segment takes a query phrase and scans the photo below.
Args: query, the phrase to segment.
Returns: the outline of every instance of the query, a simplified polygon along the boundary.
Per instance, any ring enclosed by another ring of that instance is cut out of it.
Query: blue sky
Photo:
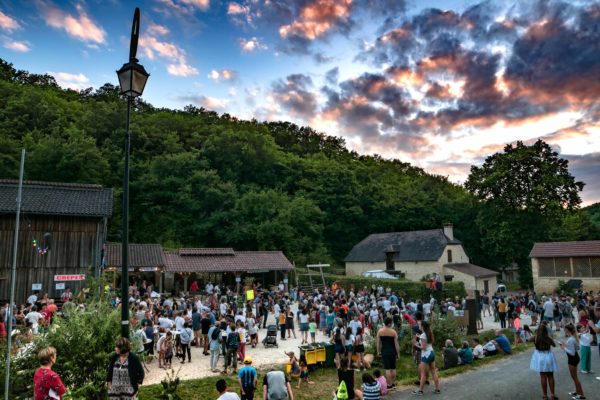
[[[530,143],[542,137],[570,161],[572,174],[587,184],[582,195],[585,205],[600,200],[600,71],[600,6],[597,1],[514,0],[510,1],[430,0],[175,0],[117,1],[0,0],[0,56],[19,69],[54,75],[61,86],[79,89],[117,82],[115,71],[127,60],[133,8],[141,7],[140,61],[151,74],[143,97],[157,107],[183,108],[187,103],[243,118],[263,120],[288,120],[342,138],[356,151],[407,161],[457,182],[464,181],[472,164],[480,165],[487,156],[518,140]]]

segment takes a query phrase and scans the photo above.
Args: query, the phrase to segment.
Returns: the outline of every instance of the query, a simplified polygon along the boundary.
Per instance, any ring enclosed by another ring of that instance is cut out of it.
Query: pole
[[[129,236],[128,227],[129,177],[130,134],[130,115],[132,99],[128,96],[127,101],[126,128],[124,150],[125,154],[125,160],[123,186],[122,221],[122,259],[121,290],[122,297],[121,306],[121,336],[125,338],[129,338],[129,304],[128,290],[129,286],[128,275],[128,248]]]
[[[5,379],[5,400],[8,400],[10,380],[10,373],[11,353],[12,341],[13,315],[14,311],[13,307],[15,294],[17,256],[20,221],[20,215],[22,196],[23,177],[24,173],[25,149],[22,149],[20,167],[18,192],[16,201],[17,203],[16,212],[15,231],[13,243],[13,255],[11,275],[10,300],[7,310],[8,323],[7,340],[6,372]]]

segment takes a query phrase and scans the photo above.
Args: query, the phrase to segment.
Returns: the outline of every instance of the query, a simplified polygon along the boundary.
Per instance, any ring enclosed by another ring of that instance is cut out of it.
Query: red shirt
[[[38,368],[35,373],[33,378],[34,386],[34,400],[45,400],[49,394],[50,389],[54,389],[54,390],[60,397],[62,400],[62,395],[65,393],[66,389],[57,373],[47,368]]]

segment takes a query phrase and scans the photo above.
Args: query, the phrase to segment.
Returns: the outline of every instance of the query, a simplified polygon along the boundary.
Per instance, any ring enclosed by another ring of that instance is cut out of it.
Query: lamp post
[[[146,83],[149,76],[143,66],[139,64],[136,57],[139,34],[140,18],[140,9],[136,8],[134,14],[132,28],[130,45],[129,62],[123,65],[117,72],[120,85],[120,94],[127,96],[127,107],[124,152],[125,159],[123,185],[122,222],[122,259],[121,292],[122,296],[121,307],[121,337],[129,338],[128,279],[128,235],[129,231],[128,227],[129,167],[130,143],[130,130],[129,132],[131,106],[134,98],[142,95]]]

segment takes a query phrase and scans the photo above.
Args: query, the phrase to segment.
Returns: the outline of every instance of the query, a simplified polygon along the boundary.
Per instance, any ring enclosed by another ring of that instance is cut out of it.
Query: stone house
[[[366,271],[381,269],[388,271],[399,271],[409,280],[420,281],[424,276],[438,274],[446,280],[455,280],[464,282],[466,290],[478,290],[489,293],[496,291],[496,278],[498,272],[471,264],[460,240],[454,237],[452,224],[446,224],[442,229],[402,232],[381,233],[371,234],[354,246],[345,258],[346,275],[360,275]]]
[[[535,243],[530,253],[533,280],[535,292],[541,292],[551,293],[556,289],[560,281],[581,280],[584,290],[600,291],[600,240],[594,241],[552,242]]]

